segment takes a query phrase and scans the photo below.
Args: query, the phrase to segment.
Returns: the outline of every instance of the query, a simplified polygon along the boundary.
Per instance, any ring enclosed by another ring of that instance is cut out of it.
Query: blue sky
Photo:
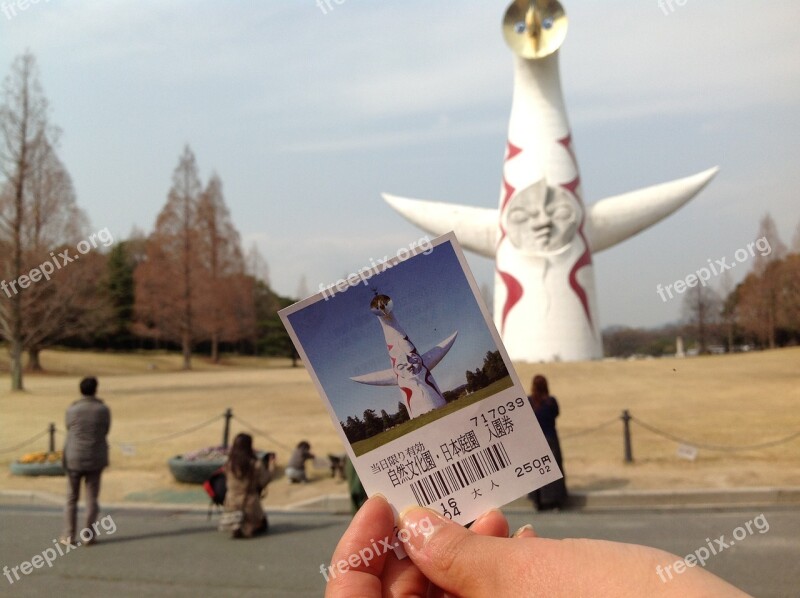
[[[135,226],[148,232],[165,201],[173,169],[186,142],[194,149],[204,181],[215,171],[222,178],[226,200],[246,246],[256,243],[268,261],[273,287],[285,294],[295,294],[302,275],[313,290],[417,240],[422,234],[383,203],[380,192],[490,207],[497,205],[512,86],[511,57],[499,30],[507,0],[346,0],[324,15],[312,0],[271,0],[262,3],[195,0],[53,0],[31,4],[10,19],[0,13],[0,73],[6,74],[13,58],[27,48],[37,56],[53,122],[62,129],[60,153],[73,178],[79,201],[96,230],[107,227],[120,239]],[[771,211],[786,243],[800,221],[796,191],[800,183],[797,164],[800,133],[800,37],[796,33],[800,6],[791,0],[703,2],[692,0],[665,16],[655,0],[563,0],[571,22],[561,56],[562,78],[587,202],[721,165],[721,174],[704,193],[668,220],[623,244],[594,256],[601,324],[657,325],[680,317],[680,301],[661,302],[655,287],[684,277],[713,259],[729,256],[755,238],[760,216]],[[490,260],[468,257],[479,283],[494,284]]]
[[[397,387],[374,387],[353,382],[350,377],[387,369],[391,366],[382,329],[375,315],[370,312],[369,305],[376,292],[392,297],[395,316],[421,355],[457,331],[458,336],[452,348],[432,372],[442,392],[465,383],[465,372],[482,366],[486,353],[497,349],[451,244],[438,245],[429,255],[419,254],[369,279],[368,286],[360,283],[326,300],[320,300],[288,317],[339,419],[344,420],[347,415],[360,415],[367,408],[395,413],[404,396]]]

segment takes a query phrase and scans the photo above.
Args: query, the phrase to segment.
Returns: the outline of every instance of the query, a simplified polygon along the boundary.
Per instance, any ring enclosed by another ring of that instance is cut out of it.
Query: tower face
[[[438,387],[428,366],[393,314],[393,302],[387,295],[377,295],[370,304],[370,310],[376,315],[383,331],[392,369],[396,378],[396,382],[402,394],[402,400],[410,417],[415,418],[422,414],[446,405],[446,401]]]

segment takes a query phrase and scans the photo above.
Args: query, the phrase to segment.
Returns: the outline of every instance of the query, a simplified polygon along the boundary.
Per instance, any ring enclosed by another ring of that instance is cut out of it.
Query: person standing
[[[106,438],[110,428],[111,419],[110,410],[101,399],[96,397],[98,382],[95,377],[87,377],[80,381],[80,391],[83,397],[71,405],[66,412],[66,438],[63,455],[63,464],[66,471],[68,486],[68,493],[65,511],[65,529],[60,541],[64,544],[73,544],[77,538],[77,505],[80,494],[81,481],[85,479],[86,493],[86,527],[93,533],[89,540],[81,539],[86,544],[92,544],[96,541],[95,532],[92,527],[96,522],[99,509],[98,500],[102,471],[108,464],[108,444]]]
[[[528,495],[539,511],[560,508],[564,505],[567,499],[567,493],[562,456],[555,421],[559,414],[559,407],[555,397],[551,396],[546,378],[541,375],[537,375],[533,378],[532,387],[532,393],[529,398],[538,422],[552,452],[563,477],[532,492]]]

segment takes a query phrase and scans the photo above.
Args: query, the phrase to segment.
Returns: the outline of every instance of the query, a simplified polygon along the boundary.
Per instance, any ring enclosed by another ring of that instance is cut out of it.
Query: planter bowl
[[[211,474],[225,464],[226,459],[203,460],[189,461],[185,460],[182,456],[178,455],[168,460],[168,465],[171,472],[176,481],[193,484],[201,484],[207,480]]]
[[[21,463],[16,461],[11,463],[10,470],[13,475],[28,476],[64,476],[65,472],[60,462],[52,463]]]

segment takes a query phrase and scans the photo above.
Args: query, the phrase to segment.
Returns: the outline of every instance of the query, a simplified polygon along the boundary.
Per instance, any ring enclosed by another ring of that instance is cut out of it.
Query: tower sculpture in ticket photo
[[[403,394],[403,403],[411,419],[428,412],[446,406],[446,401],[434,379],[431,370],[445,357],[455,341],[458,331],[421,356],[393,313],[393,301],[388,295],[377,294],[370,303],[370,310],[377,318],[382,328],[392,368],[386,370],[351,378],[358,383],[379,386],[398,386]]]
[[[437,235],[453,230],[464,248],[495,260],[494,321],[512,360],[526,362],[591,360],[603,357],[592,255],[630,238],[674,212],[701,191],[718,172],[716,167],[692,176],[600,200],[588,206],[584,204],[577,159],[562,92],[559,71],[559,49],[566,38],[568,19],[560,3],[554,0],[515,0],[504,14],[503,34],[514,55],[514,89],[498,210],[404,198],[384,193],[384,199],[400,214],[424,230]]]

